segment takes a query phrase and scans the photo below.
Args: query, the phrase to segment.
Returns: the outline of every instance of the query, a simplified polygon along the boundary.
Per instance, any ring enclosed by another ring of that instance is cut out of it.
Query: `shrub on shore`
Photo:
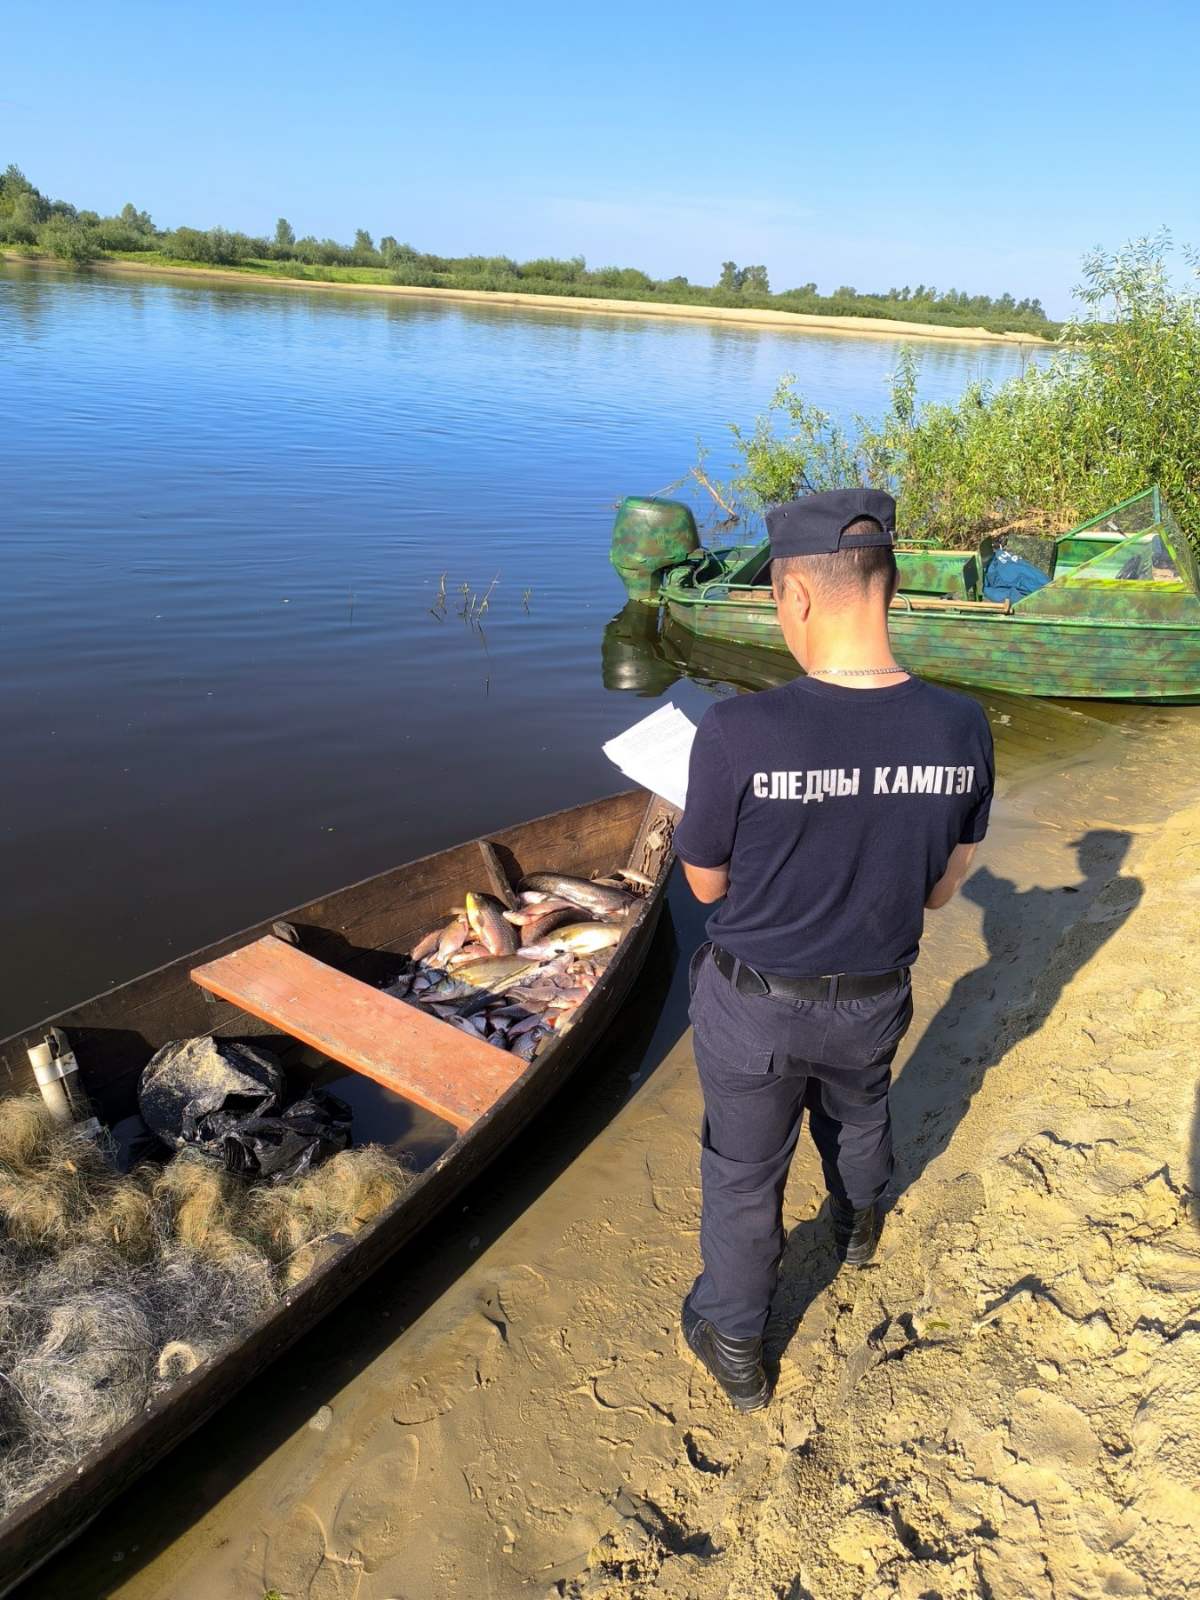
[[[857,417],[846,428],[802,396],[789,376],[782,379],[769,409],[748,430],[732,427],[741,464],[728,484],[712,486],[725,514],[740,519],[802,493],[862,483],[890,489],[898,498],[898,525],[905,536],[953,544],[1017,522],[1060,532],[1157,482],[1189,536],[1200,539],[1200,413],[1193,398],[1200,390],[1200,290],[1174,283],[1169,235],[1161,233],[1111,253],[1096,251],[1085,258],[1079,296],[1084,313],[1064,331],[1064,348],[999,386],[975,382],[953,403],[918,403],[916,358],[906,349],[890,382],[889,404],[881,420]],[[1185,250],[1183,259],[1195,278],[1198,258]]]

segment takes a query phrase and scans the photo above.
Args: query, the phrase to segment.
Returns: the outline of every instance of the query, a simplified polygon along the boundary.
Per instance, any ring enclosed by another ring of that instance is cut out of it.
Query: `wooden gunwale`
[[[243,1339],[182,1379],[135,1418],[0,1522],[0,1597],[71,1542],[115,1496],[172,1449],[408,1242],[491,1161],[579,1067],[626,996],[644,962],[663,904],[673,856],[670,840],[675,812],[666,803],[641,791],[629,791],[489,834],[487,840],[524,872],[544,867],[584,874],[619,859],[644,869],[653,822],[668,818],[663,845],[653,855],[655,883],[596,987],[580,1007],[573,1028],[553,1043],[396,1201],[251,1325]],[[89,1014],[109,1023],[122,1016],[122,995],[132,1004],[124,1020],[154,1019],[151,1041],[129,1029],[120,1044],[142,1058],[121,1071],[110,1049],[105,1070],[128,1090],[169,1018],[157,1015],[153,990],[183,1024],[168,1037],[204,1030],[241,1038],[264,1033],[263,1025],[226,1005],[213,1005],[189,979],[189,970],[270,931],[267,920],[0,1041],[0,1064],[7,1070],[9,1094],[34,1087],[24,1050],[53,1025],[69,1030],[93,1101],[103,1106],[106,1096],[94,1062],[89,1072],[87,1042],[112,1029],[87,1030]],[[418,887],[419,917],[427,917],[426,902],[435,899],[441,913],[450,897],[483,876],[476,840],[467,842],[360,881],[282,916],[319,944],[322,932],[337,949],[343,971],[364,968],[359,956],[407,949],[415,938],[412,906],[400,913],[411,920],[366,953],[347,944],[345,932],[380,921],[373,903],[381,892],[390,900],[410,877]],[[440,894],[425,891],[437,882],[439,865],[445,868]],[[556,839],[564,854],[553,858]]]

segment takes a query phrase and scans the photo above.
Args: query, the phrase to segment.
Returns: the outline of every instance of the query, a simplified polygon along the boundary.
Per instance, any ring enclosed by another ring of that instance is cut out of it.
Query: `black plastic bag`
[[[221,1140],[222,1157],[227,1170],[249,1179],[266,1178],[277,1184],[309,1171],[350,1144],[352,1112],[344,1102],[318,1088],[296,1102],[278,1116],[244,1118],[228,1128]]]
[[[318,1089],[283,1110],[287,1092],[283,1069],[271,1051],[242,1042],[201,1036],[164,1045],[144,1068],[137,1097],[143,1118],[159,1140],[173,1149],[193,1147],[248,1179],[263,1177],[279,1182],[309,1170],[350,1144],[351,1111],[343,1102]]]
[[[278,1112],[286,1098],[286,1080],[279,1061],[270,1051],[241,1042],[202,1036],[164,1044],[143,1070],[138,1090],[139,1107],[146,1123],[165,1144],[177,1149],[187,1145],[208,1145],[222,1138],[229,1125],[225,1118],[265,1116]]]

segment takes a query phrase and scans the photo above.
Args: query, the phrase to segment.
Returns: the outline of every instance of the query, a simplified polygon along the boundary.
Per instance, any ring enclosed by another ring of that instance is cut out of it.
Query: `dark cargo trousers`
[[[705,944],[692,959],[690,1012],[705,1109],[701,1154],[702,1210],[700,1241],[703,1269],[689,1296],[692,1308],[730,1338],[759,1337],[764,1329],[784,1244],[782,1197],[806,1107],[830,1195],[858,1210],[880,1199],[891,1179],[893,1164],[888,1097],[893,1057],[913,1015],[909,978],[877,997],[836,1002],[790,1001],[768,995],[744,995],[718,971]]]

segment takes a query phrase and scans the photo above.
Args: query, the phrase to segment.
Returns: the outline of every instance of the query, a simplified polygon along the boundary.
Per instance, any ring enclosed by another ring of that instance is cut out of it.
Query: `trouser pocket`
[[[711,941],[706,941],[700,945],[690,958],[688,974],[689,1000],[694,998],[699,974],[703,963],[707,959],[712,947]]]

